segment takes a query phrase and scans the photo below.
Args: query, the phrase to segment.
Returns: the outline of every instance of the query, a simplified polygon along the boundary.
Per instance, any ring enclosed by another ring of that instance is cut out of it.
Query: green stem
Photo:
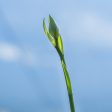
[[[73,96],[71,83],[68,71],[67,70],[66,64],[65,61],[64,56],[60,51],[58,48],[57,50],[60,57],[61,63],[63,70],[66,83],[67,89],[69,100],[71,112],[75,112],[75,109]]]
[[[71,112],[75,112],[74,102],[73,98],[72,89],[71,83],[67,69],[64,58],[61,60],[61,62],[62,66],[65,78],[67,88],[69,99],[70,106]]]

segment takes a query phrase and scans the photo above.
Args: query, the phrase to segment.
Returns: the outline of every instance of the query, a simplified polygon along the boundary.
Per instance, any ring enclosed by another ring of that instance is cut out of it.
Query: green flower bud
[[[64,54],[63,47],[62,39],[59,33],[59,30],[55,22],[51,16],[49,14],[49,31],[47,28],[45,22],[45,18],[43,21],[43,25],[44,31],[46,35],[54,47],[57,49],[58,53],[60,53]]]
[[[59,34],[59,31],[57,26],[55,22],[51,16],[49,14],[49,32],[52,36],[54,39],[58,38]]]

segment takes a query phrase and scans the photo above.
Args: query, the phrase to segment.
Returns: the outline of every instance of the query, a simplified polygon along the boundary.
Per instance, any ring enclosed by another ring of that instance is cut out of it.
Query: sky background
[[[73,89],[74,100],[75,102],[76,112],[112,112],[112,0],[0,0],[0,112],[70,112],[67,93],[64,77],[61,67],[60,61],[58,56],[55,50],[52,46],[47,38],[45,37],[42,25],[42,23],[44,16],[47,20],[49,13],[54,18],[60,30],[64,44],[65,54],[66,61]]]

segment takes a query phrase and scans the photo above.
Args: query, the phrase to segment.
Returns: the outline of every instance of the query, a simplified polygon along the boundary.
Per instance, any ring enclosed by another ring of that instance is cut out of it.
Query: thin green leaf
[[[55,47],[56,43],[52,36],[50,34],[47,28],[45,22],[45,18],[43,21],[43,25],[44,31],[46,35],[54,47]]]
[[[63,45],[62,39],[61,36],[58,36],[58,46],[62,54],[64,54]]]

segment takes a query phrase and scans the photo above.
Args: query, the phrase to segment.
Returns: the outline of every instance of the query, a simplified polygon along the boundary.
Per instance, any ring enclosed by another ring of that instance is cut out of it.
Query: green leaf
[[[56,46],[56,43],[54,39],[50,34],[47,28],[45,22],[45,18],[43,21],[43,25],[44,31],[46,35],[54,47]]]
[[[59,31],[57,26],[55,22],[51,16],[49,14],[49,32],[55,39],[58,38],[59,34]]]
[[[62,39],[61,36],[58,36],[58,46],[62,54],[64,54],[63,45]]]

